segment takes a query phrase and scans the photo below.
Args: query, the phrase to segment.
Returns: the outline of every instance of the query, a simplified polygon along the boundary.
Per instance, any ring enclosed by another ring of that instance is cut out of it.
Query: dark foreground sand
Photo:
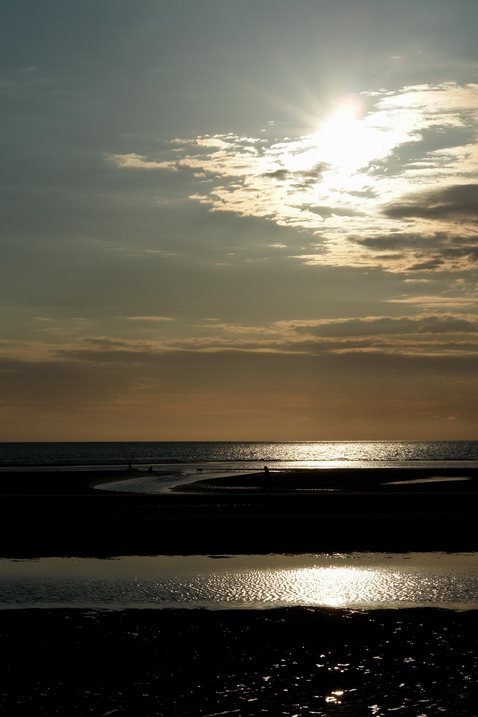
[[[444,610],[409,610],[360,613],[292,608],[287,610],[210,612],[204,611],[142,611],[102,612],[63,610],[0,611],[0,714],[42,717],[84,717],[89,714],[98,717],[205,717],[233,715],[241,717],[326,715],[432,717],[476,717],[478,701],[476,681],[478,624],[476,612],[456,613]]]
[[[0,715],[31,717],[202,717],[325,716],[476,717],[478,701],[476,678],[478,671],[478,613],[431,610],[352,611],[294,608],[256,611],[152,610],[101,611],[56,609],[0,610]],[[471,480],[384,486],[391,481],[437,477],[437,471],[312,473],[259,475],[209,481],[169,495],[149,496],[98,491],[93,484],[128,476],[86,472],[1,474],[0,557],[140,554],[306,552],[350,550],[478,550],[476,531],[477,475],[469,471],[441,472],[439,477],[465,477]],[[340,476],[342,490],[333,490]]]
[[[333,470],[269,473],[203,480],[166,495],[151,495],[111,492],[94,488],[96,484],[137,476],[141,472],[29,472],[0,474],[0,495],[2,507],[0,526],[0,558],[57,555],[197,554],[342,551],[478,550],[478,533],[475,528],[478,503],[478,473],[477,469],[413,470],[374,469],[370,470]],[[418,480],[423,483],[402,483]]]

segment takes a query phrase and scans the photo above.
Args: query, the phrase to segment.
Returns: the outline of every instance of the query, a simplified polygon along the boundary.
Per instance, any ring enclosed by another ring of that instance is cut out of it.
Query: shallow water
[[[45,558],[34,560],[0,560],[0,608],[63,607],[122,609],[131,607],[150,608],[262,609],[294,606],[366,609],[389,609],[419,607],[465,610],[478,609],[478,553],[421,553],[387,554],[349,553],[351,554],[234,556],[136,556],[111,559]]]

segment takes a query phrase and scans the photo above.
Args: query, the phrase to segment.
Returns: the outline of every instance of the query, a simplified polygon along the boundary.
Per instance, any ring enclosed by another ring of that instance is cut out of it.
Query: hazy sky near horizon
[[[0,3],[2,179],[0,289],[2,312],[0,343],[0,440],[312,440],[477,438],[478,424],[478,2],[469,0],[5,0]]]

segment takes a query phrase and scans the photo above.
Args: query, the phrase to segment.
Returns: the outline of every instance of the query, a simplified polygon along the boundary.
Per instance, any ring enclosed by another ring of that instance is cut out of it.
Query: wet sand
[[[259,611],[141,611],[103,612],[60,610],[0,611],[0,670],[4,687],[0,689],[0,711],[9,715],[80,717],[86,715],[129,717],[209,717],[220,715],[254,717],[260,715],[326,715],[383,716],[387,714],[468,717],[476,714],[476,689],[478,621],[475,612],[455,613],[444,610],[404,610],[371,612],[291,609]]]
[[[475,527],[478,499],[478,470],[464,469],[427,469],[402,469],[286,471],[201,479],[165,494],[154,495],[112,492],[95,488],[97,484],[141,475],[141,471],[89,471],[0,473],[0,491],[3,510],[0,525],[0,557],[65,556],[95,556],[149,554],[196,554],[297,552],[442,550],[457,551],[478,549],[478,538]]]

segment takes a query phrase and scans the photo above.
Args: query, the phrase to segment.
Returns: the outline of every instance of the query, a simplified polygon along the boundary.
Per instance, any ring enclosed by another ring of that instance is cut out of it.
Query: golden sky
[[[474,1],[286,0],[195,0],[59,1],[36,4],[19,0],[0,7],[3,60],[0,78],[3,138],[1,232],[0,440],[265,440],[474,439],[478,428],[478,276],[478,96],[477,5]]]

